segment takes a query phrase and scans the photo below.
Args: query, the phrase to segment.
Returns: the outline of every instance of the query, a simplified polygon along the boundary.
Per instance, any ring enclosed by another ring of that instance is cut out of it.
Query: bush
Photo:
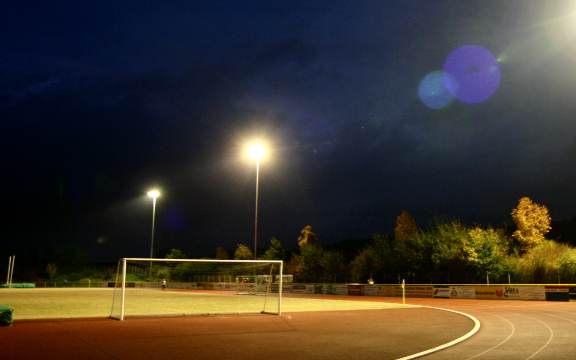
[[[511,258],[510,265],[512,269],[513,277],[513,282],[530,283],[547,283],[574,282],[576,279],[576,249],[564,244],[561,244],[551,240],[545,240],[538,245],[532,248],[521,257],[517,257]]]

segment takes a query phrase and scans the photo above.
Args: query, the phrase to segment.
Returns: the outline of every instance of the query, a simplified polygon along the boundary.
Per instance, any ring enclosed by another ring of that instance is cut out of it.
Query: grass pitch
[[[0,304],[14,308],[14,320],[27,319],[73,318],[87,317],[108,317],[112,314],[119,312],[119,295],[112,289],[103,289],[69,288],[52,289],[0,289]],[[227,313],[258,312],[265,308],[266,311],[277,312],[278,304],[276,297],[270,297],[247,295],[236,295],[216,293],[199,293],[184,291],[164,291],[152,289],[127,289],[126,316],[204,314]],[[377,309],[390,309],[408,307],[400,304],[353,300],[342,300],[283,297],[282,312],[323,311]],[[113,309],[113,298],[115,305]]]

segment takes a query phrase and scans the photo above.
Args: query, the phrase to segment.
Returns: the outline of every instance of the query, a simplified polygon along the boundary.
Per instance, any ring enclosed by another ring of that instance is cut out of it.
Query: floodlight
[[[159,190],[155,189],[153,189],[147,192],[147,196],[153,199],[159,198],[161,194],[160,194]]]
[[[249,144],[247,148],[247,153],[250,159],[258,161],[262,160],[265,157],[266,153],[266,148],[263,144],[259,142],[254,142],[256,143]]]

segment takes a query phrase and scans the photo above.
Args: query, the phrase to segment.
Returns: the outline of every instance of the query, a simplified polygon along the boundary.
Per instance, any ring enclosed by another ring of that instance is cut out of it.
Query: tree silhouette
[[[417,224],[415,220],[411,214],[404,209],[397,217],[396,219],[394,231],[394,237],[397,242],[405,242],[411,239],[414,235],[418,233],[419,229]]]
[[[243,244],[238,244],[234,254],[234,259],[239,260],[251,260],[255,257],[249,247]]]

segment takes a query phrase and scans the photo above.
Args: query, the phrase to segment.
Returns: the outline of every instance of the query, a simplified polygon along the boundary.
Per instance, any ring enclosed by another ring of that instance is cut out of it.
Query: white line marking
[[[572,322],[570,323],[576,324],[576,321],[572,319],[563,317],[556,315],[548,313],[544,314],[551,317],[553,317],[567,321]]]
[[[499,315],[494,314],[490,314],[501,319],[508,323],[511,328],[511,332],[510,333],[507,337],[497,344],[489,348],[484,351],[473,356],[467,358],[466,360],[470,360],[483,355],[499,347],[505,343],[510,340],[511,337],[515,334],[516,328],[514,324],[507,319]]]
[[[548,329],[550,335],[547,342],[531,355],[525,359],[527,360],[531,359],[543,350],[550,344],[554,336],[554,333],[552,329],[549,325],[542,321],[538,319],[530,317],[527,318],[529,318],[536,321],[540,323]]]
[[[472,330],[460,337],[447,343],[441,345],[421,352],[396,359],[397,360],[409,360],[418,358],[447,348],[455,345],[468,339],[474,335],[479,331],[481,326],[479,320],[473,316],[469,314],[463,312],[447,309],[435,307],[425,306],[421,307],[445,311],[458,314],[466,317],[470,319],[474,322],[474,326]]]

